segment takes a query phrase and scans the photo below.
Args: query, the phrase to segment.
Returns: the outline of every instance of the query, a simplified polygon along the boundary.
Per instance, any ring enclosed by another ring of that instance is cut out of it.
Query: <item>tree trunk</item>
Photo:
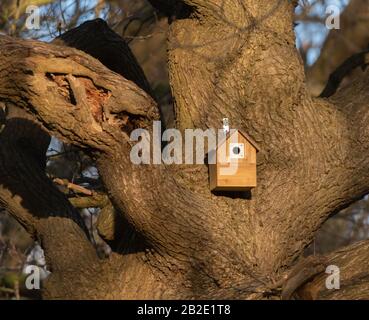
[[[297,52],[292,28],[293,6],[289,1],[252,0],[223,2],[219,0],[152,1],[153,6],[176,14],[169,31],[169,71],[178,128],[219,128],[222,117],[228,117],[232,127],[246,131],[261,147],[258,157],[258,187],[247,196],[240,194],[211,194],[208,185],[208,169],[206,165],[132,165],[129,156],[131,145],[129,134],[135,128],[149,128],[161,114],[141,71],[125,45],[112,46],[113,55],[124,54],[124,66],[110,70],[92,56],[107,64],[104,53],[92,51],[93,47],[65,37],[63,42],[87,52],[54,44],[26,41],[0,36],[0,101],[10,110],[5,128],[0,134],[0,203],[42,242],[52,271],[44,290],[44,298],[118,298],[122,299],[163,298],[227,298],[246,299],[307,297],[368,298],[367,277],[363,265],[353,265],[353,261],[365,261],[369,254],[366,242],[327,257],[318,257],[298,262],[305,247],[312,241],[315,232],[328,217],[369,192],[369,143],[366,76],[327,99],[312,99],[305,86],[303,66]],[[109,259],[98,260],[75,210],[48,180],[44,172],[45,152],[49,134],[83,148],[93,155],[112,203],[122,219],[123,225],[116,236],[120,244]],[[341,294],[324,293],[321,278],[326,266],[336,262],[344,274]],[[88,35],[92,32],[111,35],[101,20],[80,27]],[[348,289],[353,283],[359,290]]]

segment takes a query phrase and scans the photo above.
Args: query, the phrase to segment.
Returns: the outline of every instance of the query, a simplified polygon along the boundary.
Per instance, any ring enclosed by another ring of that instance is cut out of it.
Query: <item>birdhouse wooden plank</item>
[[[213,191],[244,191],[256,187],[257,183],[256,178],[256,154],[260,149],[258,145],[245,133],[238,130],[227,134],[225,139],[223,141],[219,141],[215,151],[213,149],[210,155],[212,157],[216,156],[215,163],[209,165],[209,169],[210,189]]]

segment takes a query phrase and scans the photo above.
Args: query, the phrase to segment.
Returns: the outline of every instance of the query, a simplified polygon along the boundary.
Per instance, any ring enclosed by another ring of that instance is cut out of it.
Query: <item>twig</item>
[[[109,199],[107,195],[105,194],[95,193],[95,194],[89,197],[81,197],[69,198],[69,200],[74,207],[79,209],[86,208],[94,208],[92,207],[102,208],[109,204]]]
[[[13,289],[8,288],[4,287],[0,287],[0,291],[3,292],[13,294],[15,293],[15,290]]]
[[[90,196],[91,196],[95,193],[94,192],[81,186],[74,184],[65,179],[64,179],[57,178],[53,179],[53,182],[59,185],[64,186],[69,189],[74,191],[78,193],[84,194]]]
[[[20,300],[20,294],[19,285],[19,281],[17,278],[14,283],[14,290],[15,298],[16,300]]]

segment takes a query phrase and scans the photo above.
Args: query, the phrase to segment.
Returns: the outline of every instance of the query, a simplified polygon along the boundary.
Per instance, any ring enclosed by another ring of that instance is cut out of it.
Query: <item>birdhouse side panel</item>
[[[218,182],[217,171],[217,165],[215,164],[209,164],[209,178],[210,188],[211,190],[215,190],[217,187]]]

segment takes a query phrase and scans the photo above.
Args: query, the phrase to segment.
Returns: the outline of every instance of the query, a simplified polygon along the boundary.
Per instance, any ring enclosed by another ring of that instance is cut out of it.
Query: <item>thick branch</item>
[[[2,36],[0,53],[3,58],[0,72],[4,81],[0,86],[0,97],[10,108],[15,104],[19,105],[37,118],[40,123],[52,133],[71,143],[90,148],[97,156],[100,173],[111,195],[114,205],[125,214],[125,220],[140,233],[148,244],[154,248],[154,253],[147,258],[150,264],[165,274],[171,273],[162,262],[162,256],[166,256],[176,268],[186,270],[179,283],[196,281],[202,283],[204,288],[216,285],[216,281],[230,283],[233,277],[247,276],[248,269],[243,257],[236,254],[234,249],[228,246],[230,239],[238,236],[231,223],[227,233],[218,229],[218,224],[224,217],[225,212],[230,213],[230,209],[217,210],[218,204],[211,201],[209,194],[205,197],[179,184],[174,180],[170,169],[160,166],[137,166],[132,164],[129,157],[131,145],[127,135],[135,126],[146,127],[157,117],[156,107],[151,98],[132,83],[105,68],[94,59],[76,50],[34,42],[23,42]],[[237,267],[225,277],[223,270],[224,261]],[[194,279],[191,265],[195,259],[200,267]],[[11,73],[8,72],[11,61],[18,61]],[[127,250],[132,250],[132,241],[126,241]]]
[[[55,46],[50,50],[48,45],[34,42],[24,45],[22,41],[1,36],[1,56],[0,71],[3,80],[9,79],[1,83],[0,96],[1,104],[7,107],[10,117],[27,117],[30,128],[38,128],[41,124],[49,133],[53,133],[72,143],[102,152],[111,151],[128,138],[127,134],[136,126],[146,126],[154,118],[158,117],[155,105],[151,98],[134,84],[105,68],[96,60],[76,50]],[[114,298],[135,296],[135,291],[126,283],[139,283],[131,279],[147,273],[147,268],[142,269],[142,261],[137,258],[126,259],[125,265],[128,269],[135,263],[136,275],[125,275],[125,280],[115,284],[116,280],[102,270],[103,265],[98,260],[94,249],[82,231],[70,218],[75,219],[82,227],[78,213],[52,184],[42,168],[37,169],[27,166],[23,176],[12,176],[5,180],[11,169],[5,167],[2,182],[11,185],[20,192],[19,196],[13,198],[7,187],[2,189],[1,199],[4,206],[33,234],[41,240],[53,273],[46,286],[45,297],[109,297]],[[43,149],[36,153],[42,140],[38,137],[31,137],[26,131],[19,157],[23,156],[24,150],[32,149],[32,157],[37,156],[45,161],[45,154],[48,141],[43,145]],[[16,134],[6,134],[12,127],[9,119],[1,134],[4,139],[3,148],[16,144],[24,130],[13,130]],[[119,278],[123,271],[120,267],[115,273],[114,268],[121,266],[122,262],[113,257],[105,266]],[[13,158],[9,165],[16,165],[17,154],[6,151],[2,157],[4,161]],[[134,232],[125,229],[124,238],[134,251],[134,246],[129,238]],[[146,283],[136,287],[143,288],[152,284],[149,274],[145,279]],[[111,288],[112,282],[119,287],[113,292],[101,288],[105,286]],[[33,204],[32,210],[24,206],[28,200]],[[43,181],[44,185],[40,187],[35,187],[35,181]],[[101,126],[116,127],[113,131],[105,130]],[[12,61],[17,61],[18,67],[11,69]],[[17,83],[22,84],[24,89],[23,94],[19,94],[21,90]],[[24,157],[24,163],[28,165],[29,161]],[[54,193],[54,202],[49,203]],[[25,108],[20,113],[18,107]]]
[[[88,21],[79,26],[65,33],[53,41],[52,43],[60,45],[64,45],[78,49],[85,52],[98,60],[111,70],[121,75],[125,78],[134,82],[142,89],[153,96],[153,93],[142,69],[139,65],[136,59],[132,53],[128,45],[121,37],[108,27],[107,23],[101,19],[95,19],[97,20]]]
[[[15,116],[13,108],[4,130],[0,134],[0,204],[12,215],[41,243],[45,251],[48,266],[52,273],[50,280],[51,284],[58,277],[64,278],[65,283],[74,284],[79,281],[87,283],[92,280],[92,275],[98,272],[99,263],[94,249],[86,236],[87,232],[78,212],[72,207],[64,195],[56,189],[45,173],[45,155],[49,140],[49,136],[30,119],[19,114]],[[54,297],[61,296],[66,293],[59,287],[46,285],[46,291]],[[80,257],[80,252],[84,252],[83,258]],[[88,269],[88,273],[79,272]]]
[[[324,273],[325,270],[316,276],[298,290],[297,291],[297,298],[304,299],[312,299],[316,300],[320,299],[327,300],[337,300],[341,299],[346,300],[365,300],[369,299],[369,277],[368,270],[369,248],[369,241],[363,241],[337,251],[327,256],[325,266],[333,265],[339,268],[339,279],[340,289],[328,289],[326,285],[327,277],[331,274]]]
[[[157,118],[157,109],[153,101],[133,83],[108,70],[96,60],[79,51],[63,47],[53,46],[32,41],[23,42],[2,36],[1,41],[2,45],[1,52],[3,58],[1,68],[2,76],[13,83],[23,83],[25,91],[16,103],[33,113],[37,113],[39,120],[44,123],[54,123],[61,134],[67,136],[80,146],[91,147],[104,151],[111,147],[121,134],[120,128],[129,132],[133,128],[126,125],[129,117],[135,118],[136,126],[147,117],[148,119]],[[11,84],[4,86],[0,94],[2,99],[10,108],[15,101],[11,95],[16,93],[15,88]],[[116,124],[120,132],[115,134],[104,131],[104,124]],[[10,72],[8,63],[10,59],[18,59],[19,65]],[[54,98],[47,103],[41,102],[46,95]],[[77,118],[80,124],[80,129],[76,131],[75,122]],[[58,119],[64,118],[63,123],[59,123]]]

